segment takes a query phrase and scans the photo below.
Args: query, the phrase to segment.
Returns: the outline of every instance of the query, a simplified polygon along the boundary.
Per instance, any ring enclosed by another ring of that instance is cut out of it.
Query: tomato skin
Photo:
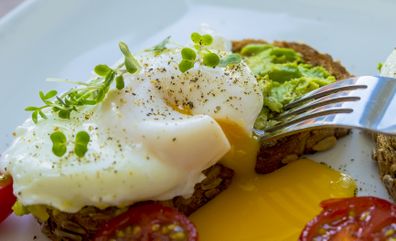
[[[12,212],[12,207],[16,201],[16,198],[13,193],[13,182],[11,176],[7,175],[4,175],[0,174],[0,223],[6,219]]]
[[[322,212],[307,224],[303,230],[299,238],[300,241],[310,241],[314,240],[323,241],[377,241],[389,240],[396,237],[396,205],[382,199],[374,197],[351,197],[353,198],[335,199],[327,200],[321,203]]]
[[[93,241],[107,241],[111,240],[134,241],[155,241],[159,240],[164,241],[170,240],[193,241],[198,241],[198,234],[196,228],[188,219],[188,218],[173,208],[154,203],[146,203],[132,207],[128,211],[117,216],[102,226],[96,234]],[[172,239],[171,235],[178,235],[178,234],[182,235],[180,239]],[[174,227],[173,229],[169,229],[168,227]]]

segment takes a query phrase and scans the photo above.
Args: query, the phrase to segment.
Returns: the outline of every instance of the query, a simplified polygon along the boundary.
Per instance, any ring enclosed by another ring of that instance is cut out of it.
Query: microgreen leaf
[[[38,111],[37,110],[33,112],[32,111],[32,116],[31,117],[33,121],[33,122],[37,124],[38,122]]]
[[[212,44],[213,42],[213,37],[209,34],[200,35],[199,33],[195,32],[193,32],[190,37],[194,44],[195,43],[197,45],[204,46],[208,46]]]
[[[194,67],[194,61],[189,60],[185,59],[181,59],[183,60],[179,63],[179,68],[182,73],[183,73]]]
[[[380,72],[383,66],[383,63],[381,62],[377,64],[377,70]]]
[[[39,110],[41,111],[38,111],[39,115],[44,119],[48,119],[46,115],[45,115],[43,111]]]
[[[43,91],[39,91],[39,96],[41,100],[45,101],[46,99],[45,100],[45,95]]]
[[[44,97],[46,101],[47,100],[50,99],[57,95],[58,92],[56,90],[52,90],[48,92],[47,92]]]
[[[125,66],[128,72],[132,74],[136,72],[138,70],[138,66],[134,63],[137,62],[132,59],[134,58],[126,57],[125,58]]]
[[[196,58],[196,53],[193,49],[189,48],[183,48],[181,51],[182,58],[188,60],[194,61]]]
[[[121,51],[124,56],[130,56],[131,54],[131,53],[128,47],[125,42],[120,41],[119,43],[119,47]]]
[[[81,131],[77,133],[75,140],[75,145],[74,150],[75,154],[79,157],[83,157],[86,153],[88,150],[88,148],[87,147],[90,140],[90,138],[89,134],[85,131]]]
[[[40,108],[32,106],[29,106],[27,107],[23,110],[28,111],[34,111]]]
[[[240,55],[238,54],[229,54],[220,60],[219,67],[225,67],[229,65],[239,64],[240,63],[242,59]]]
[[[119,45],[119,47],[125,58],[124,64],[128,72],[132,74],[136,72],[140,69],[140,66],[138,62],[131,53],[128,47],[124,42],[120,42]]]
[[[201,35],[199,33],[195,32],[193,32],[190,37],[191,37],[191,39],[195,44],[199,44],[201,39]]]
[[[66,144],[67,144],[67,140],[66,137],[63,132],[59,131],[56,131],[50,135],[50,138],[53,144],[52,149],[52,151],[56,156],[61,157],[66,153],[67,149]]]
[[[214,67],[218,65],[220,61],[220,59],[218,55],[214,53],[210,52],[206,53],[203,57],[203,65],[210,67]]]
[[[202,36],[200,41],[202,45],[204,45],[208,46],[212,44],[213,42],[213,37],[211,35],[207,34],[206,34]]]
[[[123,89],[125,85],[123,76],[121,75],[120,75],[116,77],[116,88],[119,90]]]
[[[57,96],[56,98],[60,104],[66,106],[67,104],[65,102],[65,100],[64,102],[62,98],[61,100],[61,98]]]
[[[94,70],[97,75],[104,77],[111,71],[111,68],[109,66],[102,64],[95,66]]]
[[[58,112],[58,116],[62,119],[70,119],[70,115],[71,111],[69,110],[61,110]]]
[[[167,45],[169,44],[171,37],[172,36],[169,36],[167,37],[159,43],[151,48],[145,50],[146,52],[151,51],[155,53],[153,54],[157,56],[159,55],[165,50],[167,49]]]

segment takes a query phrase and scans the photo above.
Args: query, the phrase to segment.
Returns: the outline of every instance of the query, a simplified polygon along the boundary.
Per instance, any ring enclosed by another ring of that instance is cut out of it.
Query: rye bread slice
[[[76,213],[71,214],[52,209],[48,209],[49,218],[44,222],[42,222],[38,219],[42,226],[42,232],[47,235],[47,237],[54,241],[88,241],[93,239],[94,235],[101,225],[128,209],[128,207],[123,209],[112,207],[104,209],[88,206]],[[171,200],[160,202],[163,204],[169,206],[174,207],[184,214],[189,215],[204,205],[224,190],[230,185],[234,172],[230,169],[219,164],[216,164],[204,171],[206,178],[200,183],[195,186],[194,194],[190,198],[176,197]]]
[[[380,177],[384,184],[388,192],[395,202],[396,200],[396,136],[392,136],[381,134],[374,134],[375,144],[373,154],[373,160],[377,161]],[[386,60],[383,65],[381,69],[381,76],[390,77],[396,78],[396,47]]]
[[[386,188],[391,197],[396,201],[396,137],[380,134],[375,135],[375,145],[373,153],[373,158],[378,164],[378,168],[380,175],[380,177]]]
[[[349,129],[341,128],[324,128],[311,131],[304,132],[282,138],[266,143],[262,143],[257,159],[255,169],[257,173],[268,173],[274,171],[292,161],[297,159],[304,154],[309,154],[330,149],[335,145],[337,139],[347,135],[349,133]],[[279,47],[290,48],[300,53],[305,62],[315,66],[322,66],[339,80],[347,78],[351,76],[345,68],[338,62],[332,59],[330,55],[322,53],[307,45],[302,43],[280,41],[276,41],[271,44]],[[253,39],[247,39],[239,41],[234,41],[232,47],[234,52],[238,52],[246,45],[254,43],[267,43],[266,41]]]

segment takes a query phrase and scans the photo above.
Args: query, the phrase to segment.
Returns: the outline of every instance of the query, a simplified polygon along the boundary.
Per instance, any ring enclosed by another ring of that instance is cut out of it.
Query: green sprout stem
[[[114,69],[102,64],[95,67],[94,70],[98,77],[88,82],[73,81],[53,78],[48,79],[48,81],[55,82],[62,82],[77,85],[78,87],[70,90],[58,96],[57,91],[53,90],[46,93],[40,91],[39,96],[45,105],[37,107],[31,106],[25,108],[26,111],[32,112],[32,119],[37,125],[39,116],[44,119],[48,118],[43,111],[47,109],[51,109],[55,113],[61,118],[68,119],[73,111],[78,111],[79,107],[90,105],[95,105],[103,101],[113,82],[116,82],[116,88],[120,90],[125,86],[122,75],[128,72],[132,74],[140,70],[140,66],[138,62],[132,54],[126,44],[120,41],[119,45],[120,49],[124,56],[124,62],[120,64]]]

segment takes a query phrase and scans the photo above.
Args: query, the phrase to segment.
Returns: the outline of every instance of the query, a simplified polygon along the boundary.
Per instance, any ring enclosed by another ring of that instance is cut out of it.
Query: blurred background
[[[14,8],[19,4],[25,0],[0,0],[0,17],[1,17]]]

